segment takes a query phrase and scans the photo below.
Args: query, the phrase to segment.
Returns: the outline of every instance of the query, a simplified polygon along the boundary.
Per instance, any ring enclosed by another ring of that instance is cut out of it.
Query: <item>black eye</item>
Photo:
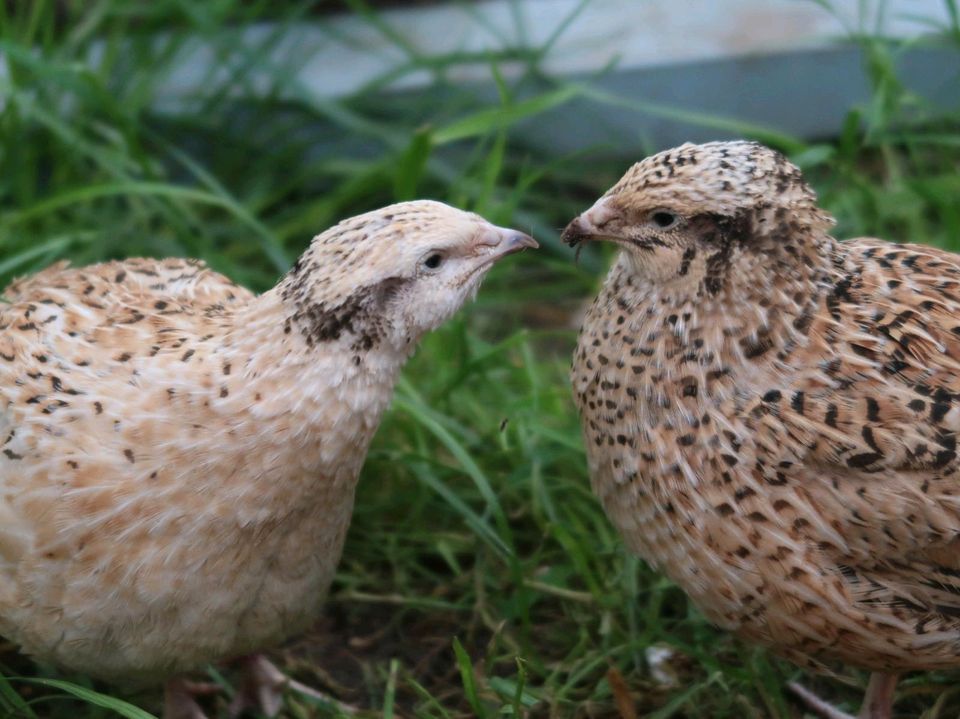
[[[661,210],[653,213],[651,217],[652,221],[660,228],[665,229],[674,225],[678,220],[677,216],[672,213]]]
[[[444,259],[440,253],[433,253],[427,257],[424,261],[424,266],[430,269],[435,269],[439,267]]]

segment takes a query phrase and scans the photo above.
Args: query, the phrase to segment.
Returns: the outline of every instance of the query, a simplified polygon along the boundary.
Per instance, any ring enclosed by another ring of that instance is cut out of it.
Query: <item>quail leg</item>
[[[241,659],[244,666],[244,678],[229,708],[229,717],[239,717],[246,709],[254,708],[269,718],[275,716],[283,704],[283,695],[287,689],[337,707],[342,714],[354,714],[357,709],[343,704],[328,696],[288,677],[282,672],[262,654],[253,654]]]
[[[871,676],[858,719],[891,719],[895,688],[899,678],[897,674],[890,674],[874,672]]]
[[[796,682],[790,682],[787,687],[796,695],[813,711],[824,719],[891,719],[894,694],[899,675],[874,672],[871,676],[861,709],[857,717],[851,715],[841,711],[818,697],[812,692]]]
[[[164,705],[162,719],[207,719],[206,715],[194,697],[217,693],[220,689],[216,684],[211,684],[192,682],[180,677],[176,677],[166,682],[164,690]]]

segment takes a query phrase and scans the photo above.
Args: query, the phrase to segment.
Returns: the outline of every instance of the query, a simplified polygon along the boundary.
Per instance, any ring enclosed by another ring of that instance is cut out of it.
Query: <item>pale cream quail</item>
[[[339,558],[350,519],[358,473],[401,368],[423,334],[441,324],[472,296],[494,261],[536,243],[522,233],[495,227],[476,215],[428,200],[394,205],[344,221],[317,237],[275,288],[257,297],[194,259],[133,259],[77,268],[59,264],[7,287],[0,317],[0,633],[40,659],[111,681],[158,682],[168,677],[167,716],[200,716],[200,711],[176,676],[215,660],[256,652],[306,628],[316,618]],[[267,664],[251,659],[248,666],[265,682],[276,678]]]

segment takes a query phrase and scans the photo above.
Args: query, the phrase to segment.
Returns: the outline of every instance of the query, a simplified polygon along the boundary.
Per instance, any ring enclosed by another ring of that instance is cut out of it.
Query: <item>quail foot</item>
[[[202,716],[181,675],[216,660],[248,655],[302,631],[314,621],[342,551],[360,468],[400,370],[423,334],[441,324],[475,293],[488,269],[501,257],[536,245],[530,237],[437,202],[416,200],[347,219],[317,237],[275,288],[257,297],[194,259],[134,259],[76,268],[61,263],[8,286],[0,318],[0,633],[37,658],[109,681],[146,684],[169,678],[166,717]],[[245,662],[262,685],[280,690],[275,674],[256,658]],[[268,710],[272,693],[262,686]]]
[[[603,240],[619,244],[620,252],[583,324],[571,374],[587,449],[592,487],[630,548],[677,583],[713,623],[811,669],[833,659],[874,672],[860,717],[889,718],[898,674],[906,671],[960,667],[960,487],[956,439],[960,424],[960,256],[929,247],[864,238],[841,242],[830,235],[832,222],[795,166],[770,148],[745,141],[682,146],[644,159],[565,229],[569,244]],[[798,686],[799,691],[824,717],[844,715]]]

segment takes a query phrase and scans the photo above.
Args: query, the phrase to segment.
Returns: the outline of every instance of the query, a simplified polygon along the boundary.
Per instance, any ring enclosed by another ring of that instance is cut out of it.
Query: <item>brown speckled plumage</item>
[[[960,488],[956,443],[960,422],[960,256],[932,248],[863,238],[840,243],[827,233],[833,221],[820,209],[797,168],[776,152],[752,142],[684,145],[642,160],[564,232],[568,242],[608,238],[624,247],[583,324],[571,376],[582,418],[593,488],[630,547],[680,585],[710,620],[748,640],[759,642],[808,667],[833,658],[883,674],[960,666]]]
[[[156,681],[216,659],[243,654],[275,643],[307,626],[315,617],[337,563],[348,526],[358,472],[399,370],[422,334],[443,322],[474,292],[494,260],[535,243],[522,234],[492,226],[478,216],[424,200],[396,205],[346,221],[319,236],[275,289],[257,297],[197,261],[136,259],[71,269],[62,263],[8,287],[0,318],[0,633],[42,659],[110,680]]]

